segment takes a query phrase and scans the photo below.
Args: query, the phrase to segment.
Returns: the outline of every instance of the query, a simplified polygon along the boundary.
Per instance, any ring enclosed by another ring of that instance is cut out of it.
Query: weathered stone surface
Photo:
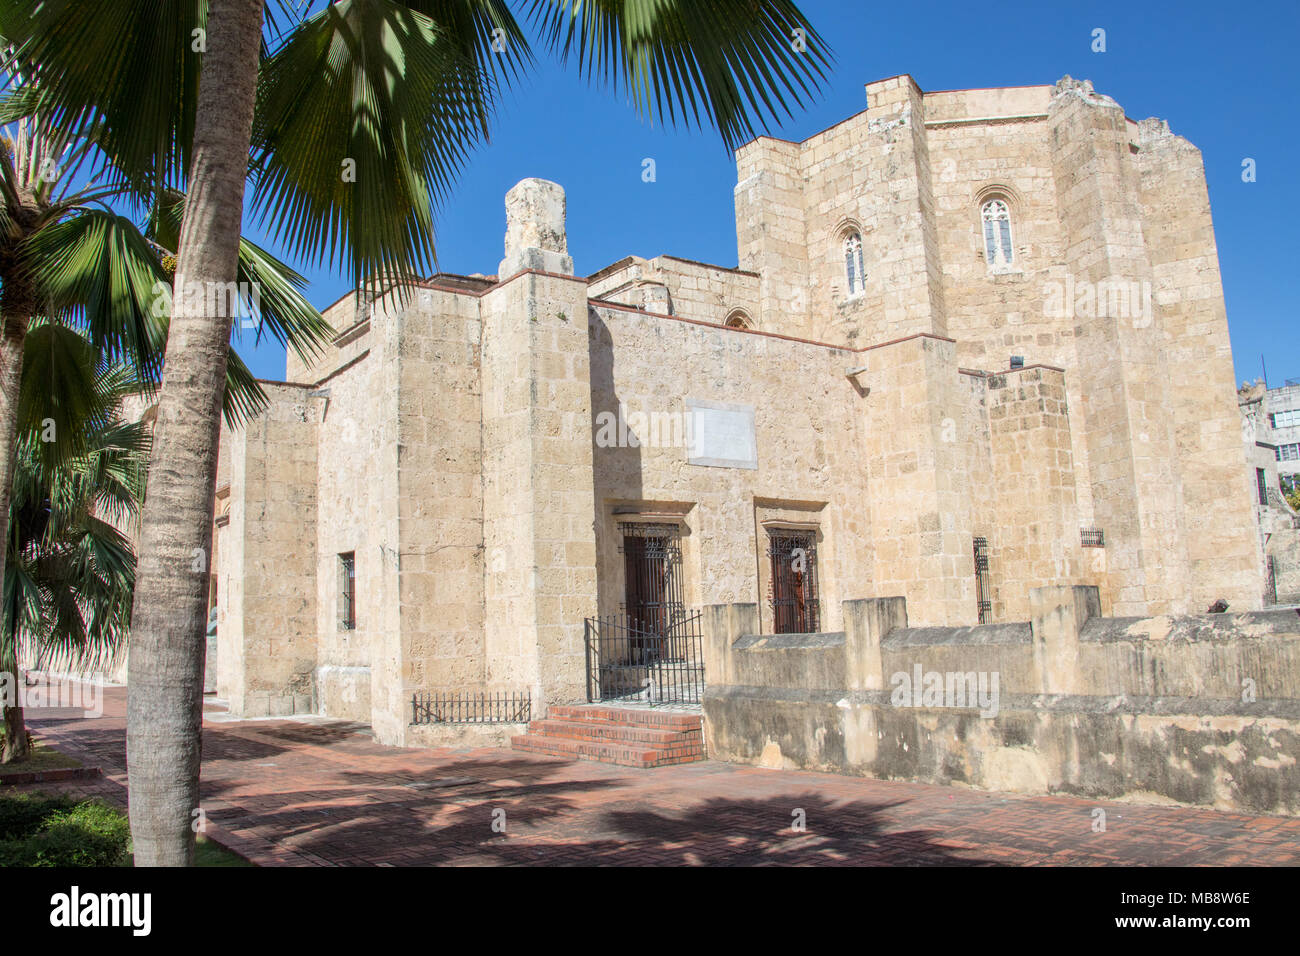
[[[769,533],[800,528],[815,540],[820,631],[845,633],[844,643],[766,642],[752,651],[771,681],[803,661],[824,685],[847,666],[846,690],[879,690],[891,664],[914,646],[955,662],[977,645],[1013,686],[1086,694],[1087,680],[1067,655],[1075,645],[1112,668],[1132,666],[1123,642],[1026,643],[1023,622],[1064,621],[1074,586],[1096,588],[1097,613],[1127,617],[1195,615],[1222,597],[1236,613],[1261,606],[1264,556],[1243,447],[1213,231],[1199,152],[1158,121],[1135,124],[1088,84],[925,93],[906,75],[867,85],[867,110],[799,144],[761,137],[737,151],[737,270],[666,256],[624,258],[586,278],[575,277],[567,245],[564,189],[541,179],[523,180],[507,194],[505,255],[496,276],[448,276],[345,298],[326,312],[340,335],[310,363],[292,354],[266,414],[223,439],[226,522],[218,528],[219,689],[238,713],[311,706],[329,715],[369,721],[382,742],[440,741],[451,731],[412,727],[412,696],[420,691],[529,692],[536,713],[586,696],[583,618],[619,612],[626,602],[624,523],[668,523],[680,533],[682,605],[744,605],[754,634],[774,630]],[[692,408],[729,408],[752,427],[754,458],[737,467],[692,454],[687,436]],[[992,197],[1009,207],[1011,255],[986,253],[980,210]],[[356,627],[339,627],[339,555],[356,555]],[[986,629],[939,637],[930,628],[974,628],[980,622],[973,539],[988,541]],[[848,289],[844,239],[860,237],[865,270]],[[714,647],[707,674],[731,682],[736,664]],[[1082,547],[1080,528],[1102,530],[1105,547]],[[888,609],[858,599],[897,594]],[[611,442],[601,422],[622,422]]]
[[[708,609],[712,674],[703,702],[707,751],[715,758],[764,766],[824,770],[889,779],[950,783],[994,790],[1166,801],[1269,813],[1300,814],[1300,619],[1294,611],[1170,618],[1098,618],[1095,588],[1036,588],[1031,601],[1038,610],[1032,623],[958,628],[906,628],[904,614],[889,610],[902,623],[881,637],[882,657],[845,655],[845,645],[870,643],[868,616],[889,602],[848,602],[844,615],[851,628],[843,634],[769,636],[738,631],[753,618],[720,606]],[[964,687],[968,696],[919,700],[908,691],[913,674],[941,676],[944,690]]]

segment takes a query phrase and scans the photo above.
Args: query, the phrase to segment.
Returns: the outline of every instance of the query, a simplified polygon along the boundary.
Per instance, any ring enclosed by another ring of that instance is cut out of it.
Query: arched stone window
[[[847,295],[851,297],[863,293],[865,285],[865,272],[863,246],[860,234],[855,231],[847,233],[843,241],[846,276],[846,285]]]
[[[1012,264],[1014,256],[1012,242],[1010,209],[1008,204],[1003,198],[991,198],[982,204],[981,214],[986,260],[990,266],[1003,266]]]
[[[729,313],[724,323],[725,327],[741,329],[752,329],[753,325],[752,321],[744,310],[737,309]]]

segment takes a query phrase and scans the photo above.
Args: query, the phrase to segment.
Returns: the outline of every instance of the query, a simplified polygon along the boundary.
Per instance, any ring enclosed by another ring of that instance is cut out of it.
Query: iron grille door
[[[991,602],[988,577],[989,564],[988,545],[987,539],[983,537],[975,537],[973,541],[974,563],[976,578],[978,623],[983,624],[988,623],[991,616]]]
[[[683,613],[673,619],[666,632],[649,638],[623,614],[585,620],[585,635],[589,701],[643,702],[653,704],[699,704],[704,684],[701,612]],[[653,654],[643,652],[650,640],[655,641]]]
[[[769,533],[769,555],[771,567],[770,602],[773,610],[774,633],[816,633],[819,627],[819,602],[817,588],[816,536],[813,531],[780,530]]]
[[[685,613],[682,597],[680,532],[675,525],[654,524],[624,524],[621,550],[624,556],[625,580],[625,609],[628,627],[634,632],[631,638],[631,649],[634,655],[639,655],[638,663],[651,663],[663,654],[666,637],[671,627]]]

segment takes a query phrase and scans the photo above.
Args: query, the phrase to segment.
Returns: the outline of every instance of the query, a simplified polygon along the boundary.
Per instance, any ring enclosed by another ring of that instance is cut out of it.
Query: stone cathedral
[[[800,143],[762,136],[736,152],[738,269],[675,258],[630,256],[582,277],[568,254],[562,186],[528,178],[506,194],[504,258],[493,275],[447,275],[340,301],[325,313],[339,334],[310,367],[289,356],[285,382],[265,383],[272,405],[243,429],[223,432],[215,538],[216,686],[237,716],[313,713],[368,722],[381,742],[414,746],[501,738],[498,725],[419,723],[412,712],[422,694],[528,695],[533,711],[590,697],[588,620],[618,614],[645,633],[706,605],[757,604],[759,634],[840,632],[845,600],[904,596],[911,626],[960,627],[1029,621],[1031,588],[1095,586],[1103,615],[1117,618],[1199,614],[1221,599],[1236,611],[1260,608],[1265,586],[1251,472],[1246,463],[1210,205],[1200,151],[1159,119],[1131,120],[1114,100],[1067,76],[1054,86],[925,92],[906,74],[866,85],[866,109]]]

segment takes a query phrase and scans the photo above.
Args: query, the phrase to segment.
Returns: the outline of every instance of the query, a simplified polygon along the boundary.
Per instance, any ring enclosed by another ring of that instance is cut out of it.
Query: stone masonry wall
[[[871,578],[869,516],[853,504],[862,501],[867,488],[858,453],[862,440],[861,397],[844,373],[856,360],[852,353],[749,332],[719,328],[596,303],[589,314],[591,418],[582,423],[591,445],[599,439],[597,414],[656,415],[662,426],[652,431],[649,417],[633,445],[594,448],[600,613],[616,613],[625,593],[618,520],[649,514],[682,521],[687,605],[695,607],[720,601],[761,600],[759,567],[767,560],[762,520],[801,520],[820,525],[819,555],[823,613],[838,616],[838,589],[846,582]],[[753,407],[758,465],[755,469],[688,464],[688,450],[671,424],[684,422],[687,398]]]
[[[1300,703],[1293,692],[1300,676],[1300,628],[1292,611],[1200,616],[1116,619],[1100,617],[1096,589],[1050,587],[1031,592],[1032,622],[959,628],[925,628],[909,623],[906,603],[900,598],[845,602],[843,632],[796,635],[758,634],[752,604],[706,608],[705,739],[710,757],[771,767],[799,768],[1026,793],[1066,793],[1099,798],[1180,803],[1259,813],[1300,814]]]
[[[317,440],[320,406],[299,387],[266,385],[270,406],[244,427],[223,436],[232,446],[230,521],[220,531],[218,578],[226,592],[224,603],[218,602],[218,693],[229,701],[232,714],[245,717],[276,716],[315,711],[314,680],[317,660],[315,572],[316,554]]]

